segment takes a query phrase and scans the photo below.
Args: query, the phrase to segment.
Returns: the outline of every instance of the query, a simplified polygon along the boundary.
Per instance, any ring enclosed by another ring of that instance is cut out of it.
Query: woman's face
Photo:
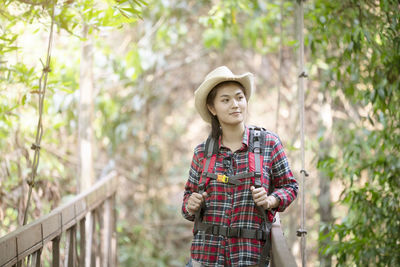
[[[216,115],[221,125],[234,125],[239,124],[244,122],[245,116],[247,109],[247,101],[245,96],[240,85],[234,82],[230,83],[225,83],[221,85],[218,89],[212,105],[208,105],[208,108],[213,115]]]

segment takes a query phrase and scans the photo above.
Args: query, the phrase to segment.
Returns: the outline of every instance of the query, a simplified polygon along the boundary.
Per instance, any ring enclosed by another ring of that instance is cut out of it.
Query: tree
[[[400,171],[398,162],[400,145],[400,113],[397,107],[400,99],[400,41],[399,32],[400,26],[399,5],[397,1],[346,1],[338,2],[316,1],[311,4],[308,14],[309,43],[315,61],[322,63],[320,69],[323,80],[319,90],[329,96],[335,111],[345,111],[348,115],[335,119],[333,135],[336,141],[331,147],[329,156],[320,159],[318,163],[320,170],[329,173],[332,179],[340,179],[345,187],[338,202],[348,207],[347,215],[333,224],[324,226],[329,228],[328,234],[323,230],[319,238],[328,240],[321,253],[335,255],[338,265],[348,265],[352,263],[361,266],[394,266],[400,264],[400,257],[397,252],[398,242],[396,237],[400,234],[399,214],[400,184],[398,178]]]
[[[20,221],[23,213],[26,184],[32,164],[28,148],[34,134],[34,127],[28,123],[27,114],[37,114],[37,107],[35,99],[41,70],[44,67],[37,58],[43,57],[46,51],[40,47],[42,34],[49,29],[52,8],[55,3],[55,23],[58,27],[59,32],[68,33],[72,40],[79,41],[80,35],[79,30],[82,26],[84,21],[90,25],[90,32],[118,28],[125,24],[134,23],[140,14],[139,9],[146,3],[142,1],[83,1],[2,1],[0,12],[1,29],[0,54],[1,69],[0,76],[0,129],[2,140],[0,147],[3,151],[10,151],[3,154],[1,162],[6,162],[1,169],[2,178],[6,178],[5,186],[0,188],[0,196],[7,195],[3,192],[11,192],[8,201],[0,201],[2,205],[6,202],[9,207],[18,206],[18,210],[10,208],[7,213],[7,224],[4,230],[15,227],[15,220]],[[35,217],[51,206],[57,204],[60,198],[59,185],[70,179],[74,172],[74,168],[66,168],[62,165],[75,165],[75,159],[68,158],[71,147],[66,149],[62,144],[68,142],[66,137],[61,141],[58,136],[70,130],[68,123],[76,118],[72,108],[67,114],[61,114],[62,108],[74,101],[66,101],[60,104],[60,95],[64,94],[66,99],[73,100],[74,85],[79,83],[74,76],[74,71],[68,70],[64,64],[57,62],[58,58],[53,51],[52,72],[49,76],[48,89],[45,99],[44,112],[44,145],[41,150],[42,154],[33,200],[34,211],[31,217]],[[20,40],[29,39],[31,48],[38,46],[32,53],[25,53],[22,48],[27,44]],[[39,193],[51,191],[48,195],[50,204],[46,203],[41,203]],[[71,190],[65,190],[66,195]]]
[[[321,174],[336,180],[342,181],[345,187],[340,200],[336,205],[343,204],[348,207],[348,215],[334,224],[322,227],[320,236],[322,248],[321,254],[334,255],[337,264],[378,265],[398,265],[399,259],[395,251],[398,245],[395,236],[399,236],[399,183],[397,178],[399,174],[397,159],[399,155],[399,112],[396,106],[400,98],[399,51],[400,44],[399,29],[399,5],[397,1],[349,1],[335,2],[322,0],[306,4],[306,41],[311,50],[312,74],[320,78],[317,89],[327,105],[332,107],[335,120],[330,134],[324,136],[325,127],[321,126],[320,142],[324,146],[317,149],[331,152],[327,154],[321,153],[317,165]],[[267,11],[275,9],[273,3],[264,4],[257,1],[249,1],[221,1],[212,9],[210,18],[206,21],[215,30],[205,31],[218,40],[210,43],[225,45],[224,40],[233,36],[225,33],[230,29],[245,43],[254,40],[251,44],[257,48],[263,47],[268,36],[269,24],[261,24],[258,34],[246,36],[249,31],[237,31],[239,26],[235,22],[241,20],[240,25],[248,25],[263,18],[262,14],[249,19],[245,14],[252,14],[268,6]],[[318,95],[310,93],[308,97],[317,99]],[[278,20],[269,14],[270,22]]]

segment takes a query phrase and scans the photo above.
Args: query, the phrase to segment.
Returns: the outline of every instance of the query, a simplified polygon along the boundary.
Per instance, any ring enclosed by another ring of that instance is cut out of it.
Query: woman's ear
[[[216,115],[216,112],[214,107],[210,105],[207,104],[207,107],[210,113],[214,116]]]

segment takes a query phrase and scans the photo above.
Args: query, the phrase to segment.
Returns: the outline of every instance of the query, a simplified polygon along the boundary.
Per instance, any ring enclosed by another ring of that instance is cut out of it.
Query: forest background
[[[117,197],[118,221],[118,257],[120,266],[182,266],[189,256],[192,224],[181,217],[180,206],[194,146],[207,137],[209,128],[196,113],[192,94],[206,74],[216,66],[227,65],[236,73],[251,72],[255,74],[257,91],[251,100],[248,123],[262,126],[279,134],[285,147],[293,172],[300,178],[300,139],[298,93],[298,34],[301,30],[298,25],[297,1],[228,0],[218,1],[130,0],[112,1],[64,0],[56,3],[54,42],[43,112],[44,131],[37,181],[33,194],[28,222],[40,217],[86,188],[83,180],[98,179],[113,170],[118,173],[120,183]],[[317,0],[304,2],[307,85],[305,98],[306,168],[310,174],[304,185],[306,201],[307,260],[311,266],[400,266],[400,224],[400,109],[400,4],[393,0],[348,0],[338,1]],[[37,92],[47,49],[53,1],[28,0],[0,1],[0,237],[14,230],[22,223],[33,157],[30,147],[34,141],[38,115]],[[287,241],[295,257],[300,260],[300,248],[296,231],[299,227],[300,201],[296,201],[281,217]],[[82,155],[79,130],[82,117],[91,120],[86,126],[92,134],[86,154]],[[81,162],[89,162],[89,173],[84,173]],[[86,104],[81,97],[87,95]]]

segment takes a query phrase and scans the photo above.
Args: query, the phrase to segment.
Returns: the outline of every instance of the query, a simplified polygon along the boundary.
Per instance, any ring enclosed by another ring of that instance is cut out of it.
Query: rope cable
[[[297,0],[298,4],[299,32],[299,41],[300,45],[299,50],[299,63],[300,73],[298,77],[299,101],[299,107],[300,125],[301,147],[301,172],[300,170],[302,184],[301,193],[301,228],[297,232],[297,236],[301,237],[301,250],[302,266],[305,267],[306,265],[306,236],[307,232],[305,228],[306,221],[305,208],[305,177],[309,175],[305,169],[305,151],[304,146],[305,140],[304,111],[304,98],[305,84],[304,79],[308,77],[305,71],[304,54],[304,37],[303,33],[304,27],[304,11],[303,2],[306,0]]]
[[[280,35],[279,54],[279,78],[278,87],[277,106],[276,114],[275,129],[276,133],[278,133],[279,123],[280,104],[281,100],[281,88],[282,84],[283,68],[283,57],[282,53],[283,43],[283,25],[282,27],[283,21],[283,4],[284,0],[280,0],[280,16],[279,25]]]
[[[56,3],[53,3],[52,11],[51,16],[51,22],[47,53],[45,65],[42,61],[43,68],[41,76],[39,80],[39,87],[37,91],[34,92],[38,94],[39,115],[37,127],[36,132],[35,143],[31,147],[32,150],[34,150],[34,156],[32,168],[31,177],[28,181],[29,189],[28,196],[26,202],[23,220],[23,225],[26,225],[30,205],[30,201],[32,193],[33,188],[35,185],[35,180],[39,163],[40,155],[41,141],[43,134],[42,115],[43,111],[44,99],[46,91],[48,73],[51,72],[50,66],[52,45],[53,41],[54,13]]]

